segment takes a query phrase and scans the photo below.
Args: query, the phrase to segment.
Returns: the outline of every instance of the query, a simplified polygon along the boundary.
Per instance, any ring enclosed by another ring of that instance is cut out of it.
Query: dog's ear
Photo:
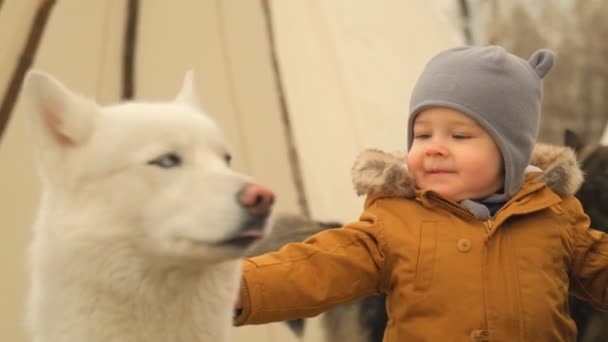
[[[585,147],[585,143],[583,141],[582,137],[580,136],[575,132],[569,129],[565,129],[564,134],[564,144],[574,150],[578,153]]]
[[[186,103],[195,107],[201,109],[201,104],[193,68],[186,73],[183,81],[182,86],[175,99],[176,102]]]
[[[62,84],[51,76],[45,73],[37,71],[29,71],[25,78],[23,88],[23,93],[29,101],[32,126],[35,135],[41,138],[40,143],[45,145],[50,144],[63,147],[75,146],[81,144],[91,135],[95,117],[99,110],[95,102],[73,93]]]

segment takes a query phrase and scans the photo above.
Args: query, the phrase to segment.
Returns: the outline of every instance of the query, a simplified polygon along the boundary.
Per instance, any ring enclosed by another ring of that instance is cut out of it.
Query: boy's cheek
[[[420,164],[420,159],[419,154],[416,149],[413,146],[408,153],[406,162],[407,164],[407,169],[412,173],[417,169],[417,165]]]

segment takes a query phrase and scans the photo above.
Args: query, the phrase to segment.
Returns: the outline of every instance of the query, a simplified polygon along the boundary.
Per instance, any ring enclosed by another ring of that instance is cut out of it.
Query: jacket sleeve
[[[383,234],[372,214],[364,213],[358,221],[343,227],[324,231],[313,236],[301,243],[288,244],[278,251],[243,260],[243,276],[241,287],[242,310],[234,322],[235,325],[250,324],[258,324],[298,318],[315,316],[338,304],[348,302],[364,296],[380,293],[381,272],[384,261],[381,247]]]
[[[608,310],[608,235],[600,231],[589,228],[589,217],[583,213],[582,205],[573,197],[568,200],[571,204],[567,207],[574,230],[574,254],[571,281],[571,293],[577,297],[588,302],[598,309]]]

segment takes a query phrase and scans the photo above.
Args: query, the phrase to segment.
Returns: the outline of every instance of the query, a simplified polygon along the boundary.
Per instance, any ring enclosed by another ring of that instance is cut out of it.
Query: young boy
[[[538,50],[527,62],[497,46],[453,48],[442,52],[430,60],[413,90],[408,125],[408,147],[407,166],[416,186],[413,198],[393,197],[380,193],[369,195],[359,221],[315,235],[303,243],[289,244],[279,251],[243,261],[244,275],[235,324],[255,324],[317,315],[335,305],[373,294],[387,293],[388,322],[383,341],[573,341],[576,335],[576,327],[569,315],[568,292],[608,310],[608,236],[589,228],[589,222],[578,201],[571,195],[559,195],[538,179],[540,170],[528,167],[538,128],[542,79],[553,66],[554,54],[548,50]]]

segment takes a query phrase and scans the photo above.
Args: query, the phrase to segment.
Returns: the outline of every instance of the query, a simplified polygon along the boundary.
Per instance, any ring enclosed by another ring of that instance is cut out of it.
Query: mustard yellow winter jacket
[[[581,183],[568,174],[579,172],[574,160],[563,161],[563,153],[555,153],[545,162],[551,173],[528,173],[520,191],[501,208],[491,220],[481,221],[464,208],[429,191],[414,191],[403,177],[389,177],[395,164],[384,156],[363,162],[356,182],[359,192],[369,193],[359,220],[343,227],[322,232],[301,243],[288,244],[279,251],[243,261],[244,274],[241,291],[243,311],[234,324],[256,324],[318,315],[336,305],[374,294],[387,293],[388,323],[383,341],[575,341],[576,327],[569,315],[568,291],[600,308],[608,309],[608,236],[589,227],[589,221],[578,202],[571,194]]]

